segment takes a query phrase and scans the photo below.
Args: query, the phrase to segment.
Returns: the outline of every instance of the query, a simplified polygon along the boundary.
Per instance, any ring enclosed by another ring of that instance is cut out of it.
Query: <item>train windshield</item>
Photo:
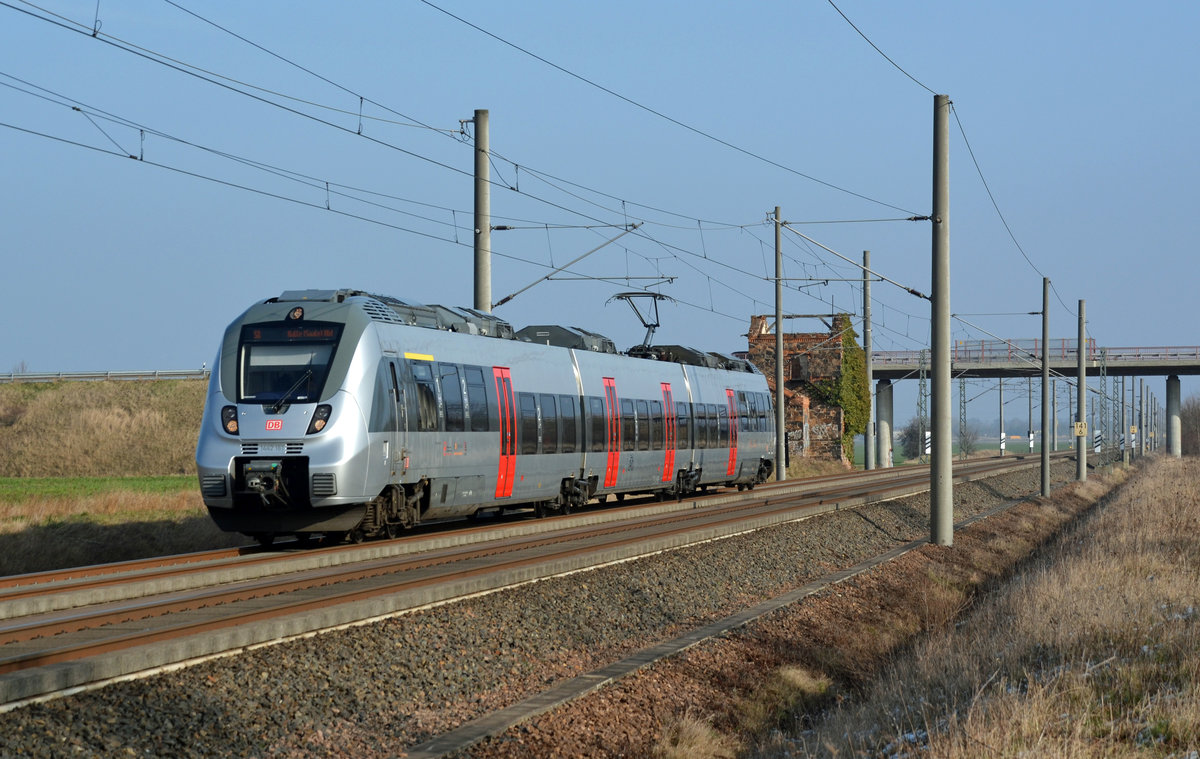
[[[287,324],[268,324],[248,325],[242,328],[238,382],[239,402],[277,404],[315,402],[321,395],[342,329],[340,324],[307,323],[303,325]]]

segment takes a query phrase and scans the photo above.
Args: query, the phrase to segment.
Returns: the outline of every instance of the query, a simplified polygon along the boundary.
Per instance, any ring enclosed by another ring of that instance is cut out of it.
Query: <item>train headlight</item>
[[[331,406],[327,404],[321,404],[316,407],[313,417],[308,427],[307,434],[313,434],[321,432],[325,427],[331,414]]]
[[[222,427],[224,431],[231,435],[239,435],[239,430],[237,416],[237,408],[234,406],[224,406],[221,411]]]

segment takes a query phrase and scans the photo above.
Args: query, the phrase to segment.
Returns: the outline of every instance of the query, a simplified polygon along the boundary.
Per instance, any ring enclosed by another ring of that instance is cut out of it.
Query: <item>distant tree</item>
[[[1193,455],[1200,454],[1200,396],[1191,396],[1182,404],[1180,412],[1181,420],[1181,451],[1183,455]]]
[[[899,445],[901,452],[906,459],[918,459],[923,453],[923,437],[919,418],[913,417],[901,431]]]
[[[960,425],[958,437],[960,451],[964,457],[968,457],[974,453],[978,448],[979,436],[975,429],[970,423]]]

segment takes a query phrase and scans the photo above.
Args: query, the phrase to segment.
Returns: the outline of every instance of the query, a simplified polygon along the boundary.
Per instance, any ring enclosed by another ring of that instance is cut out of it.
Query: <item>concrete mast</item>
[[[1088,431],[1086,426],[1087,414],[1087,398],[1085,352],[1086,354],[1086,305],[1084,299],[1079,299],[1078,304],[1077,374],[1077,410],[1075,435],[1076,439],[1076,448],[1077,468],[1076,479],[1081,482],[1087,479],[1087,442]]]
[[[1167,377],[1166,388],[1166,423],[1167,455],[1176,458],[1181,457],[1181,435],[1182,431],[1181,418],[1181,387],[1179,375],[1171,375]]]
[[[474,113],[475,138],[474,195],[474,308],[479,311],[490,313],[492,309],[491,290],[491,236],[490,213],[489,112],[485,109],[477,109]]]
[[[786,481],[786,424],[783,363],[784,359],[782,292],[783,271],[782,266],[781,209],[777,205],[774,210],[775,232],[775,336],[776,441],[775,451],[776,455],[776,481]]]
[[[1051,384],[1049,376],[1049,308],[1050,279],[1043,277],[1042,339],[1042,362],[1041,371],[1042,393],[1041,426],[1041,496],[1047,496],[1050,491],[1050,479],[1049,448],[1047,444],[1047,431],[1050,424],[1050,409],[1051,401],[1050,394]]]
[[[870,251],[866,249],[863,253],[863,328],[864,332],[863,345],[865,363],[866,385],[868,389],[867,429],[864,435],[865,469],[873,471],[876,467],[876,448],[877,442],[875,438],[876,425],[874,420],[873,383],[872,350],[871,305]]]
[[[931,411],[932,421],[932,451],[930,477],[931,497],[931,543],[948,546],[953,544],[953,490],[951,424],[950,285],[949,222],[949,112],[951,103],[948,95],[934,95],[933,191],[932,204],[932,349],[933,381]]]

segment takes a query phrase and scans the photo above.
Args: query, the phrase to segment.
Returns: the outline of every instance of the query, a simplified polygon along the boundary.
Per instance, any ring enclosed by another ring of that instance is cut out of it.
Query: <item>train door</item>
[[[738,409],[734,390],[726,388],[727,410],[729,429],[729,454],[727,472],[727,476],[734,476],[736,471],[738,440]]]
[[[621,445],[620,414],[617,396],[615,388],[615,378],[605,377],[603,381],[605,392],[605,412],[607,448],[604,488],[612,488],[616,486],[619,472]]]
[[[675,407],[673,402],[672,391],[670,383],[661,383],[663,398],[665,433],[664,458],[662,477],[663,482],[673,481],[675,468],[674,462],[677,438]]]
[[[516,449],[516,412],[509,367],[493,367],[494,378],[496,385],[499,415],[500,443],[495,498],[511,498],[514,484]]]
[[[390,451],[391,473],[394,483],[398,468],[407,469],[408,458],[407,439],[408,438],[406,404],[402,395],[402,386],[399,380],[400,370],[398,366],[399,358],[394,353],[385,356],[387,364],[387,375],[386,380],[389,384],[390,391],[387,395],[391,408],[391,418],[393,422],[390,427],[386,449]]]

